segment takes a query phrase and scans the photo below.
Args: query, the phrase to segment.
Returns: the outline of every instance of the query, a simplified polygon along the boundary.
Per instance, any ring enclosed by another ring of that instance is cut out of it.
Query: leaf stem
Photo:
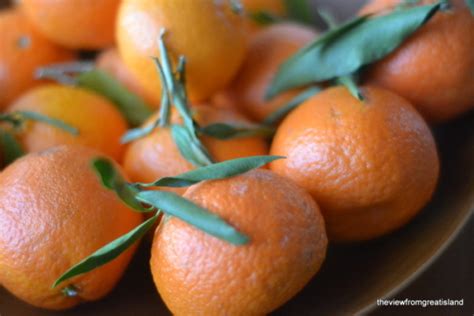
[[[338,82],[346,87],[352,95],[360,101],[364,102],[364,97],[361,91],[357,85],[353,76],[344,76],[338,78],[337,81]]]

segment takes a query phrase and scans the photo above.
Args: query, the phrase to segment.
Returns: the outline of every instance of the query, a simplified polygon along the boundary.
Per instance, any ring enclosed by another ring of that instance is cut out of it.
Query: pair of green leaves
[[[72,63],[58,64],[39,69],[36,73],[36,78],[45,78],[52,79],[66,85],[78,86],[92,91],[108,99],[113,103],[126,119],[130,126],[137,126],[142,124],[152,113],[150,107],[138,96],[129,90],[117,80],[110,75],[103,71],[95,69],[93,63],[89,62],[74,62]]]
[[[285,62],[278,71],[267,92],[267,98],[271,98],[284,91],[314,83],[322,82],[350,76],[366,65],[382,59],[402,44],[404,40],[426,23],[441,7],[441,3],[436,4],[398,10],[386,15],[373,17],[365,16],[356,18],[342,25],[330,30],[324,35],[300,51]]]
[[[186,80],[186,62],[184,56],[180,56],[176,70],[172,66],[171,59],[164,39],[166,31],[162,30],[158,42],[160,53],[160,58],[153,58],[154,63],[161,80],[162,86],[162,98],[160,114],[158,118],[152,123],[141,128],[132,129],[126,133],[122,139],[122,142],[126,143],[146,136],[153,132],[153,130],[159,127],[171,128],[173,138],[182,156],[194,165],[200,167],[212,164],[212,159],[207,150],[200,141],[199,136],[206,135],[221,139],[256,136],[269,136],[273,134],[273,129],[267,126],[260,126],[256,125],[248,126],[241,126],[222,123],[213,124],[205,127],[201,127],[194,121],[191,110],[188,103],[185,84]],[[183,124],[171,124],[170,119],[170,114],[172,105],[176,108],[183,120]]]
[[[128,233],[122,236],[103,247],[68,270],[54,283],[53,288],[61,283],[78,275],[86,273],[111,261],[129,248],[149,231],[158,220],[161,212],[167,215],[176,217],[211,235],[236,245],[242,245],[248,242],[249,238],[238,231],[218,216],[172,192],[158,191],[143,191],[139,188],[152,186],[169,187],[184,187],[193,185],[202,181],[223,179],[235,176],[259,167],[283,157],[271,156],[258,156],[254,157],[242,158],[211,165],[188,172],[175,177],[166,177],[149,184],[131,184],[126,182],[115,167],[114,163],[104,158],[93,159],[92,165],[105,187],[115,192],[120,199],[137,211],[142,212],[156,212],[152,217]],[[142,204],[150,205],[146,209]]]

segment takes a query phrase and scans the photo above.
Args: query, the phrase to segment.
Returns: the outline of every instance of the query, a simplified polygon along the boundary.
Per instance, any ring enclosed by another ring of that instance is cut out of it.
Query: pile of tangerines
[[[466,0],[430,1],[371,0],[352,21],[339,25],[328,19],[329,30],[322,34],[307,24],[290,21],[290,0],[61,0],[21,0],[0,12],[0,146],[0,285],[22,300],[40,308],[60,310],[105,297],[121,278],[141,239],[153,229],[150,267],[159,294],[174,315],[261,315],[273,311],[297,294],[316,274],[323,263],[328,242],[361,242],[383,236],[405,225],[430,201],[437,184],[440,168],[437,148],[429,126],[451,120],[474,108],[474,10]]]

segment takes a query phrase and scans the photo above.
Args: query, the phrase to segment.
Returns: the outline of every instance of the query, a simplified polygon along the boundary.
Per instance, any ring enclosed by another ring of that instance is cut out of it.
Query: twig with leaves
[[[286,90],[303,87],[309,84],[326,82],[335,80],[344,83],[357,98],[362,97],[351,78],[364,66],[379,60],[391,53],[397,48],[412,34],[431,19],[442,7],[442,1],[434,4],[400,9],[381,16],[365,16],[357,17],[346,23],[331,29],[325,34],[287,60],[280,68],[266,94],[267,100]]]
[[[190,106],[188,100],[185,86],[186,82],[186,60],[184,56],[179,57],[176,69],[173,69],[172,62],[165,41],[166,32],[163,29],[158,40],[158,45],[160,52],[160,58],[153,58],[157,71],[160,76],[162,84],[161,89],[162,96],[161,105],[159,116],[152,123],[140,128],[136,128],[129,131],[123,136],[122,142],[127,143],[149,135],[157,128],[170,128],[172,133],[173,138],[181,154],[186,160],[197,166],[205,166],[213,163],[212,158],[200,140],[200,136],[205,135],[224,140],[234,138],[257,136],[263,136],[265,137],[273,135],[274,129],[269,126],[263,126],[255,124],[235,125],[224,123],[217,123],[202,127],[193,118],[193,114]],[[179,124],[171,122],[171,108],[176,109],[184,123]]]
[[[174,193],[165,191],[153,190],[145,190],[151,187],[187,187],[203,181],[229,178],[262,166],[283,157],[273,156],[257,156],[253,157],[242,158],[214,164],[204,167],[173,177],[162,178],[152,183],[128,183],[115,168],[113,163],[105,158],[98,158],[93,160],[92,165],[105,187],[115,192],[120,199],[134,210],[138,212],[154,214],[149,219],[128,233],[111,242],[77,264],[60,276],[52,286],[55,287],[67,280],[95,269],[115,259],[147,233],[158,221],[162,212],[166,216],[174,216],[207,233],[235,245],[243,245],[249,242],[249,238],[238,231],[218,216],[209,211]]]

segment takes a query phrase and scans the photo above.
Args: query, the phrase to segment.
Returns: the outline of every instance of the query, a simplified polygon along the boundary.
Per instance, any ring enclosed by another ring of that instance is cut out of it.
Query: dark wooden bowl
[[[328,252],[328,256],[321,271],[301,293],[276,312],[277,315],[331,315],[352,314],[369,311],[375,308],[376,299],[391,297],[409,284],[437,258],[456,237],[469,218],[474,208],[474,112],[460,119],[434,129],[442,161],[442,175],[439,187],[433,200],[414,221],[402,229],[386,237],[368,243],[341,246],[331,245]],[[64,315],[68,316],[91,315],[103,316],[108,315],[169,315],[168,311],[158,295],[151,280],[148,265],[148,253],[149,245],[145,242],[123,279],[111,295],[101,301],[87,304],[67,312],[55,313],[37,309],[20,302],[5,291],[0,289],[0,316],[41,316]],[[361,1],[330,0],[324,1],[329,8],[338,8],[338,17],[344,17],[360,5]]]

